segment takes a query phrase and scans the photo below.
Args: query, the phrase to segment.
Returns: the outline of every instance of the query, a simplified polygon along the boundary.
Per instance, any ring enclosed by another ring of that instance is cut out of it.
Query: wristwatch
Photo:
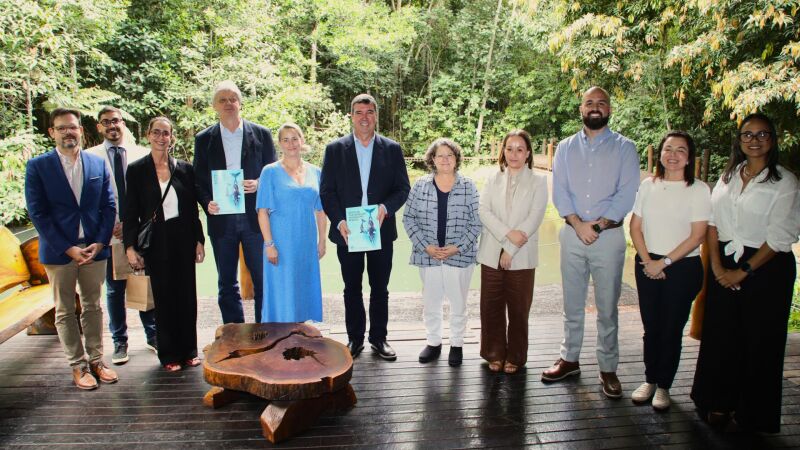
[[[673,262],[672,259],[667,256],[666,255],[663,259],[664,262],[666,266],[670,266]]]
[[[750,262],[744,262],[740,267],[743,271],[747,273],[748,276],[751,276],[755,274],[754,271],[749,263]]]
[[[264,245],[266,248],[275,247],[275,245],[274,241],[264,241]]]

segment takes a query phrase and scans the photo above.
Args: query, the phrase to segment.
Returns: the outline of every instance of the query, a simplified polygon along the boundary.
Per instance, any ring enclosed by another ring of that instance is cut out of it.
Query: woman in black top
[[[123,238],[129,262],[134,269],[144,269],[150,277],[154,299],[159,360],[169,372],[180,370],[183,365],[196,366],[200,364],[197,351],[196,323],[197,305],[195,264],[204,261],[204,237],[194,189],[194,174],[191,164],[169,157],[169,151],[174,141],[174,130],[171,121],[165,117],[156,117],[150,121],[147,132],[152,149],[149,155],[129,165],[127,172],[127,194],[123,227]],[[136,240],[141,227],[155,213],[150,247],[145,255],[141,255]],[[166,190],[163,205],[160,201]]]

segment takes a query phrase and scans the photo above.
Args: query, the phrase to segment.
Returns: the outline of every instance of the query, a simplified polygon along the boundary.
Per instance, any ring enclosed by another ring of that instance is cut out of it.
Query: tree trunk
[[[23,87],[25,91],[26,99],[26,109],[28,125],[29,130],[33,131],[33,113],[32,98],[30,84],[29,79],[23,80]]]
[[[493,23],[491,40],[484,74],[484,79],[483,92],[478,120],[476,128],[475,141],[473,152],[474,155],[478,155],[481,143],[481,136],[485,114],[485,110],[491,85],[490,80],[492,60],[500,14],[502,7],[502,0],[498,0]]]

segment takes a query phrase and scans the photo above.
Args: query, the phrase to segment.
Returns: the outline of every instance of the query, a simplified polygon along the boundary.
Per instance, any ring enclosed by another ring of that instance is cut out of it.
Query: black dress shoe
[[[432,346],[428,345],[423,349],[419,356],[419,362],[424,364],[432,361],[439,358],[441,351],[441,344],[437,346]]]
[[[355,342],[352,341],[348,342],[347,347],[350,353],[352,358],[355,358],[363,351],[364,347],[363,342]]]
[[[448,364],[452,367],[456,367],[462,365],[463,356],[463,352],[462,347],[457,347],[451,346],[450,349],[448,359]]]
[[[383,359],[389,361],[395,361],[397,357],[395,352],[389,345],[385,340],[377,343],[372,342],[371,346],[374,352],[375,352]]]

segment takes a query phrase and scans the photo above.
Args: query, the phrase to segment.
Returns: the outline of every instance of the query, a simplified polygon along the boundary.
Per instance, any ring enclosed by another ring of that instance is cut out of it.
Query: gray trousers
[[[560,231],[561,267],[564,304],[564,339],[561,346],[560,357],[566,361],[575,362],[579,360],[584,334],[585,308],[590,274],[594,284],[595,301],[597,309],[597,333],[596,354],[599,367],[601,372],[616,372],[619,358],[618,339],[618,305],[621,289],[621,282],[626,246],[624,234],[622,227],[603,231],[593,244],[585,245],[577,236],[573,228],[565,225]]]

